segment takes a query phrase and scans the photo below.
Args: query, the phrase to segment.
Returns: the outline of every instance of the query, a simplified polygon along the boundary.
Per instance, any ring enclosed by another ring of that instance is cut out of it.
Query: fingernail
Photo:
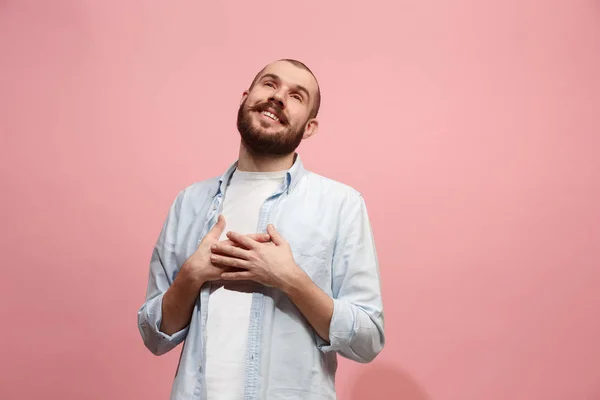
[[[211,247],[212,250],[215,250],[217,247],[214,243]]]

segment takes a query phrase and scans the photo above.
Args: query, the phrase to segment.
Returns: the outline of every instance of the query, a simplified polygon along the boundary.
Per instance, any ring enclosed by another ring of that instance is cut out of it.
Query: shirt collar
[[[286,176],[283,191],[289,192],[295,188],[307,171],[304,167],[303,163],[299,154],[295,153],[293,165],[286,172]],[[238,166],[239,160],[232,163],[219,180],[218,189],[215,196],[219,195],[223,193],[224,186],[223,184],[227,185]]]

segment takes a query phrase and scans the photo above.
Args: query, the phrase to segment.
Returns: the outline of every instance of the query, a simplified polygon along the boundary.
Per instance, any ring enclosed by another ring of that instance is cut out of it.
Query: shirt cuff
[[[189,325],[170,335],[160,331],[160,325],[162,321],[162,304],[164,293],[161,294],[149,301],[142,313],[141,320],[141,331],[148,346],[155,353],[161,354],[173,348],[183,341],[186,337],[189,329]]]
[[[351,344],[356,334],[356,318],[354,314],[354,309],[348,301],[339,299],[333,299],[333,313],[329,330],[329,344],[327,342],[317,335],[317,344],[319,349],[324,352],[339,351],[348,348]]]

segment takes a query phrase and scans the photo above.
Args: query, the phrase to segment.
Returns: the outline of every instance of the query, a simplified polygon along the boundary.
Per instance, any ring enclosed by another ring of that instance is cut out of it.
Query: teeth
[[[262,114],[267,116],[276,121],[279,122],[279,119],[273,114],[267,111],[263,111]]]

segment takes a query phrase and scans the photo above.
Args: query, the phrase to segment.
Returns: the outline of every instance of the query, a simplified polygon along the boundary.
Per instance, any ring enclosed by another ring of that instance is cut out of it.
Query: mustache
[[[254,111],[259,112],[268,111],[273,113],[279,120],[283,124],[287,124],[287,118],[286,118],[282,108],[278,103],[270,101],[260,103],[250,108],[250,111]]]

